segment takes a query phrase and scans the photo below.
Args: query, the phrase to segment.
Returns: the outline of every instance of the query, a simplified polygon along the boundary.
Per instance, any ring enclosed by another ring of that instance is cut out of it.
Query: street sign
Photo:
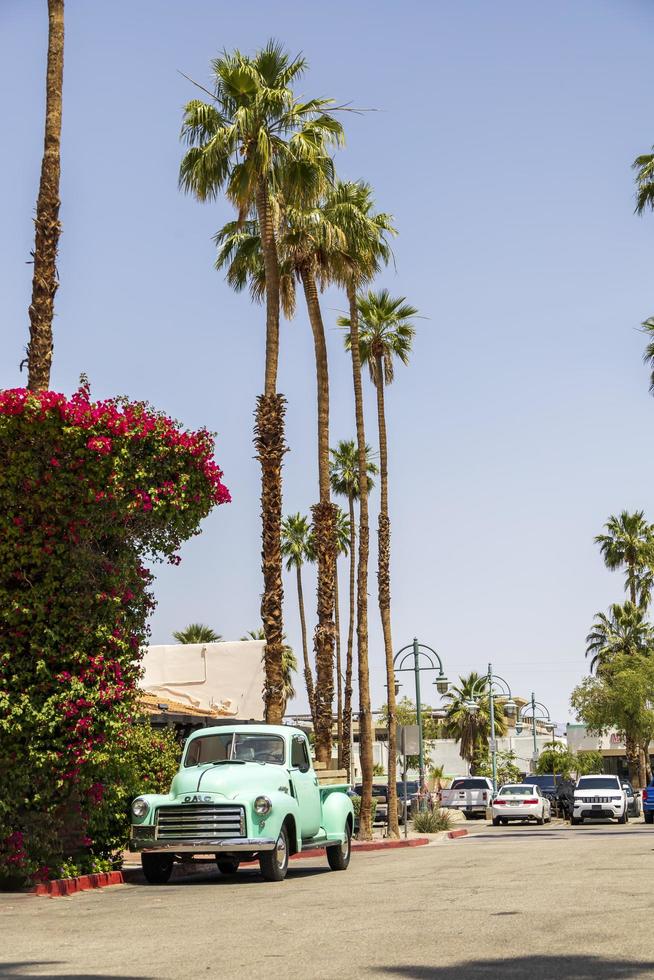
[[[407,726],[398,726],[398,740],[400,751],[403,756],[412,755],[418,755],[420,751],[420,746],[419,729],[418,725],[409,725]]]
[[[489,751],[492,753],[497,752],[497,740],[493,738],[489,739]]]

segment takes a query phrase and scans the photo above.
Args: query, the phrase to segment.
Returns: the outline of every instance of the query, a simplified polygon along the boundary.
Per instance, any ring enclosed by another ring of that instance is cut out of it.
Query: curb
[[[58,879],[36,885],[27,893],[39,896],[52,897],[61,897],[71,895],[80,892],[114,885],[123,884],[125,880],[121,871],[111,871],[113,872],[98,873],[80,876],[68,879]]]
[[[447,834],[447,838],[452,839],[461,838],[459,837],[467,836],[469,832],[465,829],[460,829],[456,830],[450,831]]]

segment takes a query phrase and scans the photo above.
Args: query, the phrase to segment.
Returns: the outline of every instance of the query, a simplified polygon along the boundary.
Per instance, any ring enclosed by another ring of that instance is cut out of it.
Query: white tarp
[[[217,710],[220,714],[245,720],[264,718],[264,709],[262,692],[264,684],[264,670],[262,660],[264,642],[259,640],[196,644],[153,645],[146,648],[143,659],[144,674],[139,686],[143,691],[172,699],[199,709]]]

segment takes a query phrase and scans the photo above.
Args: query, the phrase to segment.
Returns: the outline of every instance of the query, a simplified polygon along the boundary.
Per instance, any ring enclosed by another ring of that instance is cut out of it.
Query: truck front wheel
[[[344,831],[344,840],[342,844],[331,846],[326,849],[328,863],[330,868],[335,871],[346,870],[350,862],[351,850],[351,833],[349,821],[347,822]]]
[[[287,875],[289,856],[288,835],[285,827],[282,828],[274,850],[261,852],[259,856],[260,870],[264,879],[268,881],[283,881]]]
[[[147,882],[150,884],[164,884],[168,882],[171,876],[173,867],[173,856],[164,854],[141,854],[142,869]]]

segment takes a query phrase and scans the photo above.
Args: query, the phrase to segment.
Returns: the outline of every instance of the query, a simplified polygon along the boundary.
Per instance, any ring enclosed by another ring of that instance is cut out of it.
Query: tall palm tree
[[[282,523],[282,554],[286,561],[286,567],[288,571],[295,570],[303,650],[304,672],[307,695],[314,728],[316,723],[315,712],[315,695],[313,678],[308,651],[307,637],[302,578],[302,568],[304,564],[315,560],[315,551],[313,537],[308,519],[299,513],[285,517]]]
[[[608,614],[596,613],[591,629],[586,638],[586,656],[591,657],[590,670],[600,673],[610,669],[612,660],[618,655],[647,654],[654,644],[654,628],[645,619],[645,609],[627,600],[624,604],[613,604],[609,607]]]
[[[178,643],[183,644],[197,644],[218,642],[222,640],[222,636],[216,632],[210,627],[201,623],[191,623],[183,630],[173,632],[173,636]]]
[[[355,503],[359,498],[359,481],[358,450],[353,440],[341,440],[335,449],[330,450],[331,458],[330,471],[331,487],[334,494],[347,498],[349,519],[350,536],[348,548],[350,558],[349,569],[349,610],[344,693],[342,747],[340,766],[349,772],[351,767],[350,748],[351,744],[352,702],[353,646],[355,621],[356,547],[356,528]],[[378,468],[372,459],[372,449],[366,445],[368,492],[374,485],[373,477],[378,473]]]
[[[255,213],[258,221],[265,275],[266,321],[265,376],[264,393],[256,399],[255,444],[262,471],[262,564],[264,583],[261,610],[266,639],[265,668],[266,721],[278,724],[283,716],[283,619],[282,615],[283,595],[281,541],[282,493],[281,469],[285,448],[284,435],[285,398],[277,392],[277,371],[279,350],[280,274],[272,197],[282,184],[287,197],[301,202],[307,194],[313,200],[317,188],[331,171],[325,149],[329,143],[342,141],[342,125],[328,112],[333,100],[314,99],[301,103],[290,88],[306,70],[306,60],[298,56],[292,60],[278,43],[271,41],[251,58],[236,50],[213,60],[213,90],[210,102],[194,99],[185,106],[182,135],[188,146],[180,167],[180,187],[202,201],[214,199],[222,189],[237,209],[240,221]]]
[[[448,736],[454,738],[459,744],[461,757],[473,768],[478,760],[486,753],[491,732],[490,703],[487,692],[479,698],[479,690],[485,687],[479,684],[480,675],[472,671],[468,676],[459,678],[459,685],[453,685],[444,697],[448,704],[446,708],[445,728]],[[507,724],[502,702],[496,700],[494,704],[495,735],[501,737],[506,733]],[[473,698],[474,691],[477,711],[470,711],[469,704]]]
[[[340,603],[338,573],[338,557],[349,555],[351,531],[349,518],[341,508],[336,505],[335,533],[336,537],[336,558],[334,578],[335,613],[335,663],[336,679],[338,768],[343,767],[343,737],[344,733],[343,704],[343,686],[341,650],[340,615]]]
[[[359,287],[374,276],[382,264],[388,261],[391,252],[386,239],[394,232],[390,216],[374,210],[371,187],[363,182],[338,182],[331,196],[330,204],[332,219],[344,233],[345,242],[337,275],[346,292],[350,314],[351,355],[355,408],[359,479],[359,547],[357,571],[357,639],[359,698],[359,744],[362,781],[359,826],[359,837],[364,840],[372,837],[372,789],[373,771],[372,748],[372,722],[369,677],[367,593],[369,549],[368,479],[358,318],[356,295]]]
[[[282,659],[283,689],[283,713],[285,715],[288,701],[296,696],[296,691],[294,687],[293,675],[298,669],[297,659],[293,650],[286,642],[286,635],[283,636]],[[241,641],[256,640],[265,640],[265,633],[262,627],[256,630],[251,630],[241,637]]]
[[[28,386],[32,391],[45,390],[49,388],[53,348],[53,334],[54,298],[59,284],[56,265],[58,244],[61,228],[59,220],[60,154],[64,50],[64,0],[48,0],[48,16],[49,20],[46,95],[45,136],[35,221],[35,244],[33,253],[34,265],[31,303],[29,308],[30,336],[27,353],[28,371]]]
[[[386,289],[358,297],[357,304],[360,326],[360,341],[361,363],[368,366],[377,396],[377,414],[380,454],[380,511],[378,521],[378,598],[385,650],[388,698],[389,794],[389,830],[392,835],[399,834],[397,823],[397,809],[393,795],[396,790],[396,739],[395,684],[390,603],[390,521],[388,501],[388,452],[385,410],[385,386],[393,382],[395,358],[407,365],[415,330],[411,321],[417,314],[417,310],[406,302],[404,297],[392,298]],[[350,317],[340,317],[339,325],[350,327]],[[345,344],[351,341],[348,333]]]
[[[652,567],[654,563],[654,527],[645,520],[643,511],[630,512],[622,511],[618,517],[611,515],[604,526],[607,533],[596,536],[594,541],[599,545],[606,567],[612,570],[624,568],[626,574],[625,589],[629,594],[631,603],[645,608],[649,605],[652,583]]]

